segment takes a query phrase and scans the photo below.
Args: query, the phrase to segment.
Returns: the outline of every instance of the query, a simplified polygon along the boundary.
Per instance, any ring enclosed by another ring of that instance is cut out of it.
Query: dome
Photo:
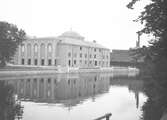
[[[85,38],[76,32],[72,31],[66,31],[68,32],[64,32],[61,36],[58,37],[69,38],[70,38],[82,40]]]

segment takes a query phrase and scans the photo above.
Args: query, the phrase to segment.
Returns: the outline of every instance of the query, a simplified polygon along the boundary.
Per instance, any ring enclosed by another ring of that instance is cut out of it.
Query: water
[[[20,106],[19,112],[15,116],[15,118],[22,117],[22,120],[92,120],[103,115],[107,113],[112,113],[111,120],[139,120],[142,115],[142,111],[141,108],[147,100],[146,96],[143,92],[143,81],[136,78],[133,74],[121,73],[84,73],[80,74],[56,74],[44,75],[28,76],[6,77],[1,80],[0,85],[3,84],[0,88],[4,91],[8,91],[6,94],[10,93],[12,91],[13,94],[9,97],[13,99],[13,95],[15,95],[14,99],[18,98],[17,99],[22,102],[18,102],[18,106]],[[10,90],[3,89],[3,86],[10,88]],[[0,113],[2,115],[6,114],[6,111]],[[23,106],[23,108],[20,107]]]

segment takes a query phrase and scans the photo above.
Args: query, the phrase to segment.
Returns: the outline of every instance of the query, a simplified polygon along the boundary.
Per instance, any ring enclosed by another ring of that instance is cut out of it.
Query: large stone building
[[[96,41],[90,42],[84,40],[84,37],[73,31],[69,31],[65,32],[61,35],[57,37],[39,38],[30,38],[25,41],[20,45],[16,54],[14,58],[14,64],[21,65],[42,66],[51,66],[72,67],[86,68],[97,67],[109,67],[110,61],[110,50],[96,43]]]

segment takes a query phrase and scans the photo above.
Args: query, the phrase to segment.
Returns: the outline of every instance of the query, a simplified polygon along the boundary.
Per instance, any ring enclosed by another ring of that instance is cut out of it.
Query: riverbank
[[[48,74],[65,73],[88,73],[99,72],[103,72],[107,73],[106,72],[110,73],[115,72],[113,73],[121,72],[126,74],[130,74],[132,75],[140,72],[139,71],[137,68],[125,67],[117,67],[101,68],[75,68],[63,67],[65,68],[60,67],[48,66],[50,67],[46,66],[41,67],[27,66],[8,66],[4,68],[1,68],[0,71],[0,77],[7,76],[11,76],[16,75],[14,76],[25,75],[30,75],[34,74],[32,75],[44,74]]]

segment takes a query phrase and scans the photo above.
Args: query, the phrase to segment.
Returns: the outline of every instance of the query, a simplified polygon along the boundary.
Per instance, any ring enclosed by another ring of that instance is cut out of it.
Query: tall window
[[[34,52],[37,53],[38,51],[38,47],[36,43],[34,46]]]
[[[82,50],[82,47],[80,47],[80,50]]]
[[[71,61],[69,59],[68,64],[70,67],[71,65]]]
[[[55,63],[54,63],[56,67],[57,63],[57,60],[55,58]]]
[[[76,65],[76,60],[74,60],[74,65]]]
[[[31,44],[29,44],[31,43],[27,44],[27,52],[26,52],[28,57],[31,57]]]
[[[25,51],[25,45],[23,43],[21,46],[21,52],[24,53]]]
[[[52,47],[50,43],[48,46],[48,52],[51,53],[52,51]]]
[[[40,47],[40,55],[43,59],[45,56],[45,44],[43,42]]]

